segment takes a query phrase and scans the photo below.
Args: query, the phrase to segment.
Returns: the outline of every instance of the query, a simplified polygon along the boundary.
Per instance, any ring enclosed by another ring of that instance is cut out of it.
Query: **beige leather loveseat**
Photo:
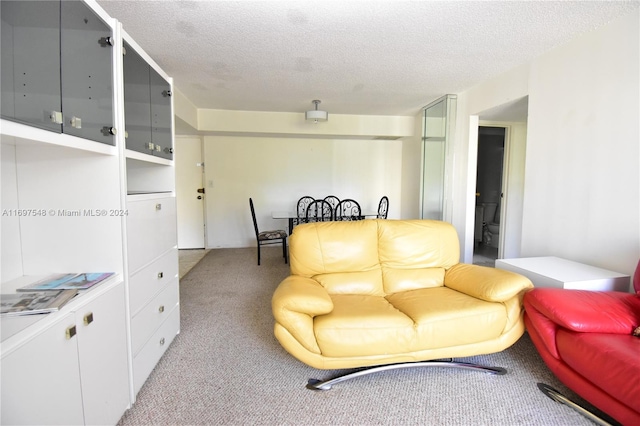
[[[379,219],[348,222],[326,222],[305,224],[296,227],[290,239],[290,258],[291,274],[277,288],[272,299],[276,338],[289,353],[306,364],[319,369],[338,369],[469,356],[500,351],[515,343],[524,332],[522,302],[523,291],[533,286],[527,278],[504,270],[459,263],[459,244],[456,230],[449,223],[426,220],[387,220]]]

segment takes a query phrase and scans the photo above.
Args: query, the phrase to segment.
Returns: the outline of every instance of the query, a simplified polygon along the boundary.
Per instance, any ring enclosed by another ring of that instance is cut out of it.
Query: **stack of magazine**
[[[0,316],[15,316],[48,313],[57,311],[77,294],[79,290],[85,290],[112,276],[113,272],[101,273],[55,274],[18,289],[16,294],[0,294]]]

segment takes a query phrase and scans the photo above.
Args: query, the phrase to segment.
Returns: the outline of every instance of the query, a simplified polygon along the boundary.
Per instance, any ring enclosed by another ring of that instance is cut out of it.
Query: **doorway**
[[[505,148],[507,133],[507,127],[479,126],[478,131],[478,147],[476,173],[476,194],[474,232],[474,250],[473,263],[485,266],[494,266],[496,259],[500,257],[501,249],[502,212],[504,201],[503,183],[505,160]]]
[[[204,171],[204,164],[202,158],[202,139],[198,136],[177,136],[175,154],[176,180],[177,217],[178,237],[178,249],[205,249],[205,197],[203,181]]]

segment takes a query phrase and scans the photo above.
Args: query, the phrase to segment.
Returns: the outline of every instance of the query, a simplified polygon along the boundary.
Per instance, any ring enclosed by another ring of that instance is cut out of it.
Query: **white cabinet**
[[[2,32],[2,101],[0,105],[0,112],[3,118],[108,144],[115,145],[113,103],[113,71],[112,60],[113,20],[99,13],[81,1],[25,1],[5,0],[1,2]]]
[[[100,424],[116,424],[128,406],[130,399],[128,393],[129,385],[127,347],[127,325],[124,298],[124,284],[120,284],[107,293],[81,307],[76,309],[76,318],[78,353],[81,377],[85,424],[95,425]]]
[[[131,342],[133,358],[134,394],[138,392],[158,361],[180,330],[179,321],[179,300],[176,208],[175,195],[153,193],[144,195],[129,195],[127,205],[129,214],[127,218],[129,286],[131,321]]]
[[[126,143],[128,149],[167,159],[173,159],[173,140],[171,106],[171,99],[172,93],[171,84],[142,57],[131,44],[124,41],[124,92],[125,114],[127,138]]]
[[[177,236],[177,220],[175,190],[175,168],[172,159],[173,135],[173,124],[172,81],[142,49],[123,31],[126,53],[124,57],[124,80],[125,118],[128,135],[125,150],[127,229],[127,274],[129,285],[129,296],[133,382],[133,398],[137,394],[153,369],[180,330]]]
[[[34,325],[2,342],[2,424],[115,424],[129,405],[129,380],[128,369],[124,283],[120,281],[105,283],[104,287],[91,290],[95,295],[88,294],[69,304],[57,315],[45,315]],[[24,319],[19,317],[11,320],[18,321]]]
[[[2,118],[0,125],[1,294],[10,293],[36,279],[53,273],[114,272],[114,277],[77,296],[57,313],[1,319],[1,424],[116,424],[180,329],[180,322],[174,164],[172,159],[126,149],[125,131],[110,134],[109,128],[125,129],[123,42],[126,35],[118,21],[107,15],[94,0],[71,0],[60,2],[2,1]],[[173,147],[173,106],[170,94],[173,82],[133,40],[126,38],[149,67],[149,88],[156,84],[154,75],[160,76],[161,101],[152,100],[151,130],[156,132],[155,141],[166,148]],[[51,123],[49,98],[63,109],[64,123]]]
[[[80,376],[76,341],[67,340],[65,336],[66,330],[75,323],[75,314],[69,313],[38,333],[28,337],[20,346],[13,351],[5,354],[4,349],[1,360],[2,376],[2,413],[1,420],[2,424],[83,424],[83,414]],[[37,405],[38,409],[33,408]]]

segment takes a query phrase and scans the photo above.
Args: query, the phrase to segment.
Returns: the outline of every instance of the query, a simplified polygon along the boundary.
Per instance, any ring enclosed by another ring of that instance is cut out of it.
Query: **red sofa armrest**
[[[610,291],[571,290],[550,288],[536,288],[524,294],[525,301],[547,318],[561,327],[578,332],[586,332],[620,334],[631,334],[636,327],[640,326],[640,297],[634,294]]]

